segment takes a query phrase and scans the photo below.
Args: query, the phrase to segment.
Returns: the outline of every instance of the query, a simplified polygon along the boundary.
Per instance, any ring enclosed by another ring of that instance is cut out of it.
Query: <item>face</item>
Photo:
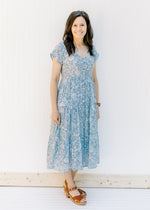
[[[75,40],[76,39],[82,39],[82,41],[86,33],[87,29],[87,27],[85,19],[81,16],[80,16],[76,18],[73,23],[71,28],[72,34]]]

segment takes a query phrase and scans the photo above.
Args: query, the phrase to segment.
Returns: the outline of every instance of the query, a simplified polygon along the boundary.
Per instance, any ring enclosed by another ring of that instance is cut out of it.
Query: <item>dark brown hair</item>
[[[75,52],[75,47],[73,43],[73,37],[71,29],[72,25],[74,21],[77,17],[81,16],[85,19],[87,26],[87,31],[84,37],[83,41],[86,46],[88,46],[89,51],[92,56],[94,55],[93,52],[93,31],[88,14],[84,11],[77,10],[79,11],[73,11],[69,16],[66,22],[65,31],[64,30],[63,40],[64,44],[66,47],[67,51],[69,55],[69,56],[73,53]]]

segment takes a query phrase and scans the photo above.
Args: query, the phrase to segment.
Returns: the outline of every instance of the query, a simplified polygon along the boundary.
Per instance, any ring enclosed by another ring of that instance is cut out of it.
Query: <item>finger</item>
[[[54,123],[57,124],[57,120],[54,120]]]
[[[59,116],[59,124],[61,119],[60,116],[59,114]]]
[[[58,122],[60,125],[60,115],[58,118]]]

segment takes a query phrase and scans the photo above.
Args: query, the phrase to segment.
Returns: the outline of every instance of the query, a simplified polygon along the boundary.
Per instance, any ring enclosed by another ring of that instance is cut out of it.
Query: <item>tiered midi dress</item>
[[[94,46],[93,47],[94,56],[91,56],[89,50],[85,57],[82,57],[77,53],[72,54],[69,56],[63,41],[59,41],[55,46],[50,55],[51,59],[53,56],[61,65],[61,79],[59,83],[57,94],[57,108],[59,112],[60,116],[60,124],[55,123],[51,120],[49,137],[47,149],[47,168],[56,170],[63,173],[67,173],[69,169],[76,170],[83,170],[84,167],[88,167],[90,169],[96,168],[100,162],[99,153],[99,140],[98,131],[97,108],[95,90],[92,74],[94,65],[94,62],[98,59],[99,55]]]

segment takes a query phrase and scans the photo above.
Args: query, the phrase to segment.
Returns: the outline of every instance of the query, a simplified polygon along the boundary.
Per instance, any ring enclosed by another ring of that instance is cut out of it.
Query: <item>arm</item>
[[[50,92],[51,100],[52,108],[52,112],[55,111],[57,111],[57,106],[56,102],[57,96],[58,84],[60,76],[61,68],[61,64],[57,62],[55,58],[53,56],[52,71],[50,86]]]
[[[99,102],[99,90],[97,77],[96,72],[96,63],[95,61],[92,75],[94,84],[96,97],[96,101]]]

